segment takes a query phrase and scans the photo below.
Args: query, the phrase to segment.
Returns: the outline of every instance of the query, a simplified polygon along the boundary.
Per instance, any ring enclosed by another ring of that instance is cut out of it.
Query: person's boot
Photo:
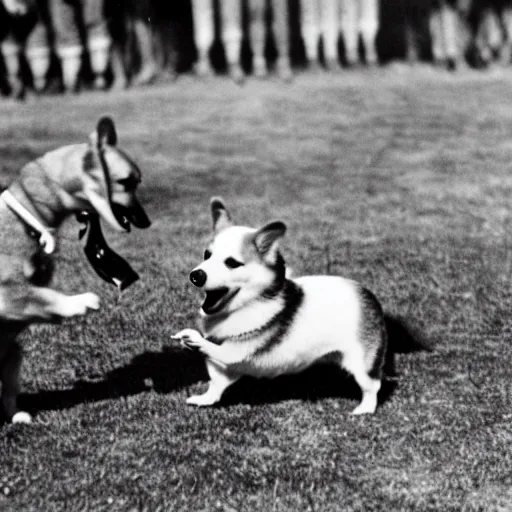
[[[100,90],[106,88],[106,79],[105,75],[110,61],[110,53],[111,39],[105,36],[100,37],[94,37],[88,41],[88,46],[91,68],[94,75],[94,87]]]
[[[206,77],[210,76],[214,74],[214,72],[209,60],[208,51],[202,51],[204,52],[199,52],[199,56],[197,61],[194,66],[194,71],[198,77]]]
[[[266,78],[268,73],[267,64],[264,56],[256,56],[256,54],[253,58],[253,70],[254,76],[260,78]]]
[[[240,85],[244,82],[245,78],[245,74],[241,66],[240,61],[241,35],[237,37],[225,37],[224,42],[226,50],[226,57],[228,64],[228,71],[231,78],[235,83]]]
[[[9,87],[11,96],[16,99],[23,99],[25,94],[25,88],[20,75],[20,49],[12,45],[4,45],[2,48],[2,53],[6,70],[6,76]]]
[[[245,79],[245,74],[242,68],[241,67],[238,63],[234,63],[229,66],[229,74],[231,78],[235,83],[240,85],[244,83]]]
[[[82,49],[76,45],[71,47],[61,48],[58,51],[61,64],[62,78],[63,85],[65,92],[70,92],[75,93],[78,89],[79,75],[82,62]]]
[[[280,57],[277,62],[277,68],[278,74],[281,80],[285,82],[290,82],[293,78],[293,73],[290,62],[289,58],[285,57]]]
[[[47,75],[50,65],[50,52],[49,48],[41,47],[43,48],[31,48],[27,50],[26,55],[32,75],[34,88],[37,93],[41,93],[46,88],[47,80]]]

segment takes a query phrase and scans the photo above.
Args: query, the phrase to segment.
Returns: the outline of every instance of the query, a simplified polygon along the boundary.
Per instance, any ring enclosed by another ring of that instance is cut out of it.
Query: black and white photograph
[[[512,0],[0,0],[0,512],[512,512]]]

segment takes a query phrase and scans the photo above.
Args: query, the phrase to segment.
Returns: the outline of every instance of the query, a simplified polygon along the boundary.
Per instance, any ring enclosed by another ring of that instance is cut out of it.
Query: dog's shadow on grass
[[[126,365],[108,372],[101,380],[89,381],[77,381],[71,389],[55,390],[43,390],[33,394],[20,395],[20,407],[33,413],[41,411],[67,409],[82,403],[111,399],[134,395],[152,390],[157,393],[167,394],[184,389],[190,394],[205,392],[207,385],[208,377],[203,359],[200,355],[177,346],[169,346],[158,352],[146,352],[135,357]],[[271,380],[263,379],[243,378],[225,391],[220,407],[242,403],[251,404],[274,403],[292,399],[314,401],[332,397],[360,400],[361,392],[354,380],[337,366],[322,363],[296,375],[282,376]],[[396,378],[394,359],[396,353],[408,353],[432,349],[426,341],[398,318],[386,317],[388,331],[393,342],[384,366],[384,374]],[[395,379],[384,379],[379,394],[379,404],[389,400],[398,385]],[[187,390],[194,385],[194,389]]]
[[[318,364],[298,374],[280,376],[273,379],[257,379],[244,377],[225,391],[221,404],[225,406],[240,404],[258,405],[268,403],[275,403],[290,400],[301,400],[313,402],[328,398],[338,398],[359,401],[361,397],[361,391],[354,379],[344,371],[334,364]],[[384,403],[390,399],[396,388],[397,384],[395,380],[383,380],[381,389],[379,393],[379,404]]]
[[[42,390],[32,394],[22,394],[19,399],[20,406],[33,414],[43,411],[68,409],[80,404],[129,396],[152,390],[157,393],[167,394],[194,386],[190,393],[201,393],[206,390],[208,377],[202,357],[195,353],[176,347],[166,347],[160,352],[146,352],[135,357],[128,364],[108,372],[101,380],[87,381],[77,381],[72,388],[57,390]],[[359,400],[361,395],[358,386],[346,373],[333,365],[322,364],[311,368],[299,374],[278,377],[272,380],[264,379],[243,378],[225,392],[220,407],[242,403],[253,404],[275,403],[292,399],[314,401],[329,397],[335,397]],[[379,396],[379,403],[387,401],[396,387],[394,382],[384,381]]]
[[[91,402],[135,395],[151,390],[165,394],[185,388],[201,381],[206,381],[208,377],[202,359],[199,355],[177,347],[165,347],[161,352],[145,352],[135,357],[126,365],[115,369],[109,372],[100,380],[89,381],[85,380],[78,380],[72,388],[57,390],[42,390],[32,394],[22,394],[19,398],[19,405],[23,409],[36,414],[41,411],[67,409],[86,402]]]

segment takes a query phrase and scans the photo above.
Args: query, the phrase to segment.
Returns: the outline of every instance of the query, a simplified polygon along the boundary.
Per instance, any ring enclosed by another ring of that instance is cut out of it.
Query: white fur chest
[[[213,336],[223,341],[220,347],[222,354],[222,361],[225,368],[237,373],[257,377],[274,377],[281,374],[300,372],[329,354],[346,352],[357,344],[361,312],[360,302],[355,282],[338,277],[320,276],[298,278],[296,282],[304,292],[302,300],[293,317],[281,319],[281,323],[269,324],[268,328],[257,330],[254,326],[263,326],[266,319],[271,319],[283,309],[282,301],[266,302],[264,307],[245,308],[230,317],[205,334],[206,338]],[[252,335],[249,326],[255,329]]]

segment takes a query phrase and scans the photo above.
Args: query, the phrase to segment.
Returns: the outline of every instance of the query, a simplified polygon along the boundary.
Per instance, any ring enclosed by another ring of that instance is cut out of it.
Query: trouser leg
[[[120,10],[116,0],[105,0],[108,33],[111,39],[110,62],[112,68],[113,80],[111,87],[117,89],[122,89],[127,87],[130,75],[129,56],[128,52],[130,47],[131,35],[126,8]]]
[[[290,47],[289,6],[288,0],[273,0],[272,6],[273,32],[277,43],[278,57],[277,65],[279,74],[283,80],[290,80],[292,76],[290,61]]]
[[[55,35],[56,52],[61,64],[62,78],[64,89],[68,91],[74,91],[78,88],[79,75],[82,63],[82,48],[77,20],[77,4],[72,2],[67,2],[63,0],[49,0],[49,8]]]
[[[233,79],[237,82],[242,81],[244,76],[241,66],[240,60],[241,56],[242,28],[242,21],[241,0],[221,0],[222,41],[224,45],[229,71]]]
[[[194,40],[198,55],[196,67],[196,72],[200,75],[206,75],[211,73],[211,67],[209,57],[209,52],[214,40],[214,21],[213,0],[192,0]]]
[[[430,33],[432,44],[432,52],[434,60],[437,63],[444,62],[446,56],[445,55],[443,37],[442,22],[441,18],[440,9],[435,8],[437,9],[433,9],[429,18],[429,25]]]
[[[300,8],[301,24],[301,33],[305,48],[306,58],[309,64],[318,62],[318,47],[320,32],[320,17],[321,9],[320,0],[301,0]]]
[[[47,47],[36,47],[26,49],[26,57],[32,74],[34,87],[36,91],[40,92],[45,89],[47,81],[47,75],[50,65],[50,49]]]
[[[1,400],[4,411],[8,419],[15,422],[21,421],[24,422],[30,422],[31,416],[24,412],[19,413],[17,401],[21,386],[20,383],[20,373],[22,358],[22,350],[18,343],[12,341],[10,346],[0,363],[0,380],[2,384],[2,389]]]
[[[36,91],[40,92],[46,87],[47,75],[50,65],[50,48],[47,27],[44,22],[41,13],[38,13],[38,18],[27,38],[25,46],[25,55],[30,68],[33,80],[33,84]]]
[[[458,15],[455,9],[455,7],[447,4],[442,4],[440,13],[441,17],[443,36],[443,43],[444,41],[446,59],[447,63],[450,68],[455,68],[455,67],[459,60],[458,35]]]
[[[249,0],[249,35],[253,56],[253,71],[255,75],[261,77],[266,76],[267,72],[267,66],[265,58],[265,38],[266,34],[265,21],[265,0]]]
[[[341,29],[343,37],[345,52],[345,57],[348,64],[351,65],[355,64],[359,60],[358,55],[358,6],[357,4],[358,0],[342,0],[341,17]]]
[[[379,27],[379,18],[380,14],[379,3],[380,0],[360,0],[359,23],[359,31],[363,44],[366,63],[371,65],[377,63],[377,59],[376,40]]]
[[[153,40],[151,26],[144,20],[136,19],[133,26],[135,37],[141,60],[141,68],[133,80],[134,84],[139,85],[145,85],[151,82],[156,77],[157,71],[153,48]]]
[[[335,69],[339,67],[338,50],[339,26],[339,18],[340,14],[339,9],[339,0],[321,0],[322,9],[321,16],[321,28],[325,61],[328,68]]]
[[[510,65],[511,61],[512,53],[512,7],[507,6],[503,9],[502,14],[502,21],[504,33],[504,39],[501,50],[500,54],[500,58],[501,62],[505,65]]]
[[[90,60],[91,69],[95,77],[95,88],[104,88],[106,84],[105,75],[110,62],[110,53],[112,42],[110,35],[108,31],[107,21],[104,14],[105,11],[104,0],[82,0],[82,11],[86,35],[86,42]]]
[[[24,93],[24,85],[21,79],[20,70],[20,65],[21,47],[13,41],[4,41],[1,45],[1,49],[6,71],[6,75],[7,81],[11,90],[11,95],[19,99],[23,97]]]

